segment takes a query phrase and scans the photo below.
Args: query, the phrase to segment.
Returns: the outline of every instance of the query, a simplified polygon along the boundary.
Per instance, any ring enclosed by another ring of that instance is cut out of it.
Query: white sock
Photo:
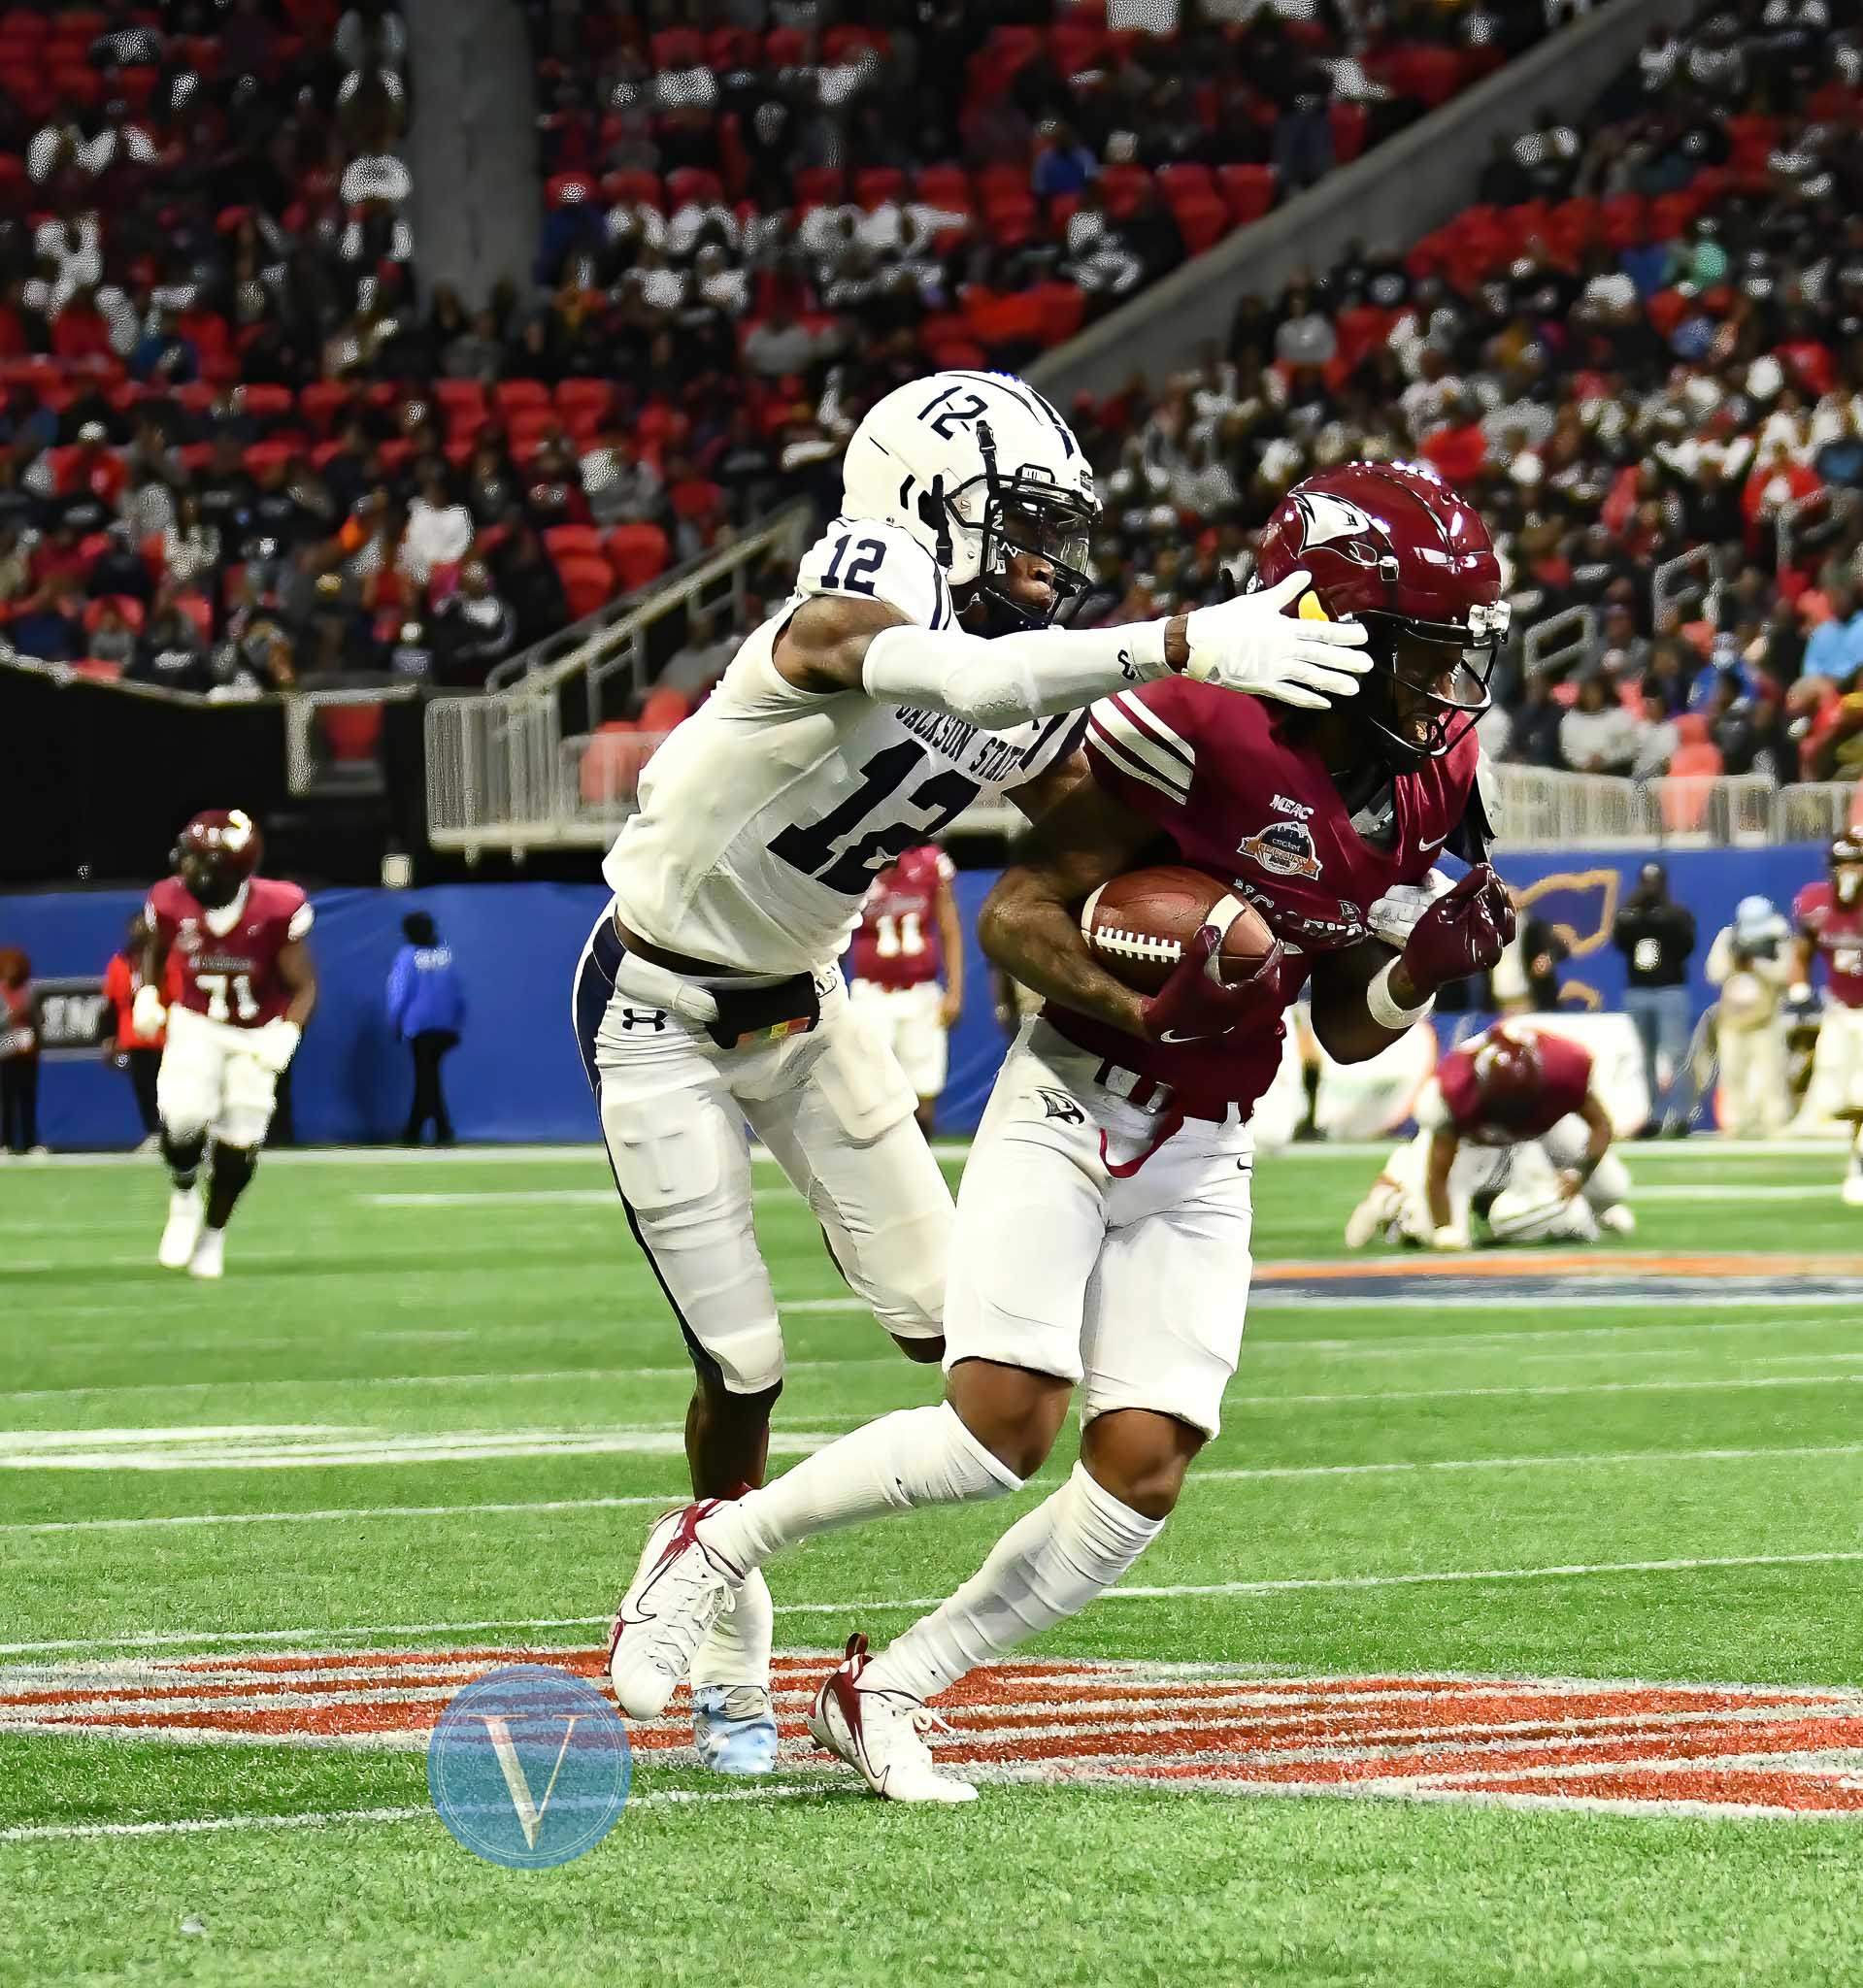
[[[856,1430],[807,1458],[780,1478],[728,1504],[699,1524],[698,1539],[741,1567],[754,1568],[800,1540],[881,1516],[939,1505],[973,1502],[1019,1489],[1021,1482],[970,1433],[948,1403],[890,1413]]]
[[[772,1599],[762,1573],[752,1569],[701,1644],[689,1671],[689,1682],[695,1687],[712,1683],[727,1687],[746,1684],[769,1686],[774,1623]]]
[[[1164,1521],[1147,1518],[1098,1485],[1079,1461],[1064,1487],[1017,1521],[1000,1540],[979,1572],[934,1611],[903,1634],[864,1673],[864,1686],[899,1690],[923,1701],[936,1696],[972,1669],[1001,1656],[1035,1635],[1074,1615],[1120,1578],[1162,1529]]]

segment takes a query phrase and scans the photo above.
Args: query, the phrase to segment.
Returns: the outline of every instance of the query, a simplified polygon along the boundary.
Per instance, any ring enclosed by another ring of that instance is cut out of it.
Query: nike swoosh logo
[[[1158,1040],[1161,1044],[1178,1045],[1215,1040],[1214,1036],[1202,1034],[1194,1035],[1186,1035],[1172,1031],[1168,1031],[1161,1034]]]
[[[1441,846],[1447,842],[1448,835],[1454,832],[1450,830],[1432,840],[1425,840],[1419,843],[1419,849],[1425,852]]]

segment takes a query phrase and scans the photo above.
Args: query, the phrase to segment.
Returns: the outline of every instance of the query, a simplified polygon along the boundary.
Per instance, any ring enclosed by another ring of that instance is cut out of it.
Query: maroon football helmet
[[[1258,545],[1258,585],[1271,586],[1298,569],[1311,575],[1312,596],[1302,600],[1300,613],[1336,620],[1353,617],[1366,625],[1373,668],[1347,708],[1371,725],[1399,766],[1447,754],[1489,707],[1488,679],[1510,617],[1501,598],[1502,571],[1487,531],[1475,510],[1430,472],[1414,465],[1359,462],[1322,473],[1298,483],[1269,516]],[[1420,679],[1414,655],[1404,661],[1405,637],[1456,652],[1447,693]]]
[[[1829,867],[1834,898],[1840,907],[1849,910],[1863,901],[1863,836],[1846,833],[1834,840],[1830,850]]]
[[[183,829],[170,857],[177,874],[191,895],[204,907],[216,910],[232,902],[248,879],[257,871],[263,852],[262,837],[250,817],[242,811],[211,810],[195,814]]]
[[[1539,1044],[1530,1037],[1513,1035],[1496,1024],[1475,1053],[1475,1071],[1483,1117],[1502,1126],[1521,1122],[1538,1098],[1544,1077]]]

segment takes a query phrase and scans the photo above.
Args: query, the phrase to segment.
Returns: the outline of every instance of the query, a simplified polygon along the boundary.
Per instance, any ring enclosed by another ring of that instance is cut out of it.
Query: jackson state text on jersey
[[[309,931],[314,915],[301,888],[285,881],[255,878],[247,885],[244,900],[229,930],[216,934],[207,922],[212,915],[175,876],[160,879],[150,892],[145,915],[179,970],[181,1005],[213,1020],[240,1028],[255,1028],[284,1014],[292,996],[278,971],[283,948]]]
[[[622,921],[646,941],[699,960],[765,974],[807,972],[843,954],[873,877],[908,849],[931,841],[977,798],[994,798],[1032,780],[1073,750],[1082,720],[1076,714],[1041,719],[1003,733],[983,731],[949,715],[877,703],[858,691],[823,694],[798,690],[774,666],[775,644],[798,607],[816,596],[884,602],[919,627],[951,628],[956,618],[946,576],[928,551],[900,527],[845,517],[836,520],[801,562],[796,591],[779,612],[748,637],[711,698],[670,736],[642,775],[640,812],[624,828],[603,866]]]
[[[1090,768],[1100,785],[1170,834],[1184,862],[1223,878],[1258,909],[1284,947],[1279,989],[1283,1006],[1292,1003],[1310,976],[1313,954],[1352,946],[1368,936],[1365,909],[1396,884],[1419,881],[1463,819],[1475,783],[1480,746],[1468,735],[1448,754],[1394,776],[1395,825],[1388,847],[1380,847],[1360,836],[1321,758],[1301,741],[1295,713],[1247,695],[1179,678],[1121,692],[1092,707],[1086,743]],[[1269,1088],[1279,1065],[1283,1025],[1261,1022],[1212,1041],[1186,1044],[1150,1044],[1083,1016],[1049,1007],[1049,1020],[1080,1045],[1173,1086],[1182,1102],[1249,1107]]]
[[[954,872],[949,857],[933,845],[908,850],[877,877],[862,904],[849,954],[852,977],[891,988],[909,987],[938,978],[944,966],[937,913],[940,892]]]
[[[1435,1076],[1449,1124],[1472,1143],[1508,1147],[1545,1135],[1564,1117],[1580,1110],[1590,1089],[1593,1063],[1589,1052],[1571,1039],[1544,1031],[1533,1031],[1541,1072],[1539,1089],[1505,1123],[1485,1117],[1480,1092],[1480,1060],[1486,1034],[1470,1041],[1444,1058]]]
[[[1794,916],[1800,929],[1810,934],[1825,962],[1833,1002],[1846,1008],[1863,1008],[1863,904],[1848,908],[1838,905],[1832,883],[1826,878],[1805,885],[1794,901]]]

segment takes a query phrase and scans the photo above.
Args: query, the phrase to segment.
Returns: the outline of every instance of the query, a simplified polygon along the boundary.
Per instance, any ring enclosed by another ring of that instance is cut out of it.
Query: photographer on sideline
[[[1768,898],[1756,895],[1740,900],[1733,922],[1715,936],[1706,965],[1707,978],[1720,990],[1716,1012],[1716,1038],[1724,1116],[1722,1130],[1734,1137],[1770,1139],[1782,1132],[1789,1111],[1781,1011],[1793,969],[1787,950],[1788,923]]]
[[[1688,1073],[1692,1025],[1686,970],[1697,941],[1694,915],[1670,898],[1665,866],[1654,861],[1644,864],[1637,885],[1617,914],[1613,927],[1613,944],[1626,956],[1628,978],[1625,1006],[1641,1042],[1650,1104],[1650,1117],[1640,1136],[1685,1136],[1692,1108]],[[1659,1081],[1659,1058],[1669,1066],[1668,1082]]]

